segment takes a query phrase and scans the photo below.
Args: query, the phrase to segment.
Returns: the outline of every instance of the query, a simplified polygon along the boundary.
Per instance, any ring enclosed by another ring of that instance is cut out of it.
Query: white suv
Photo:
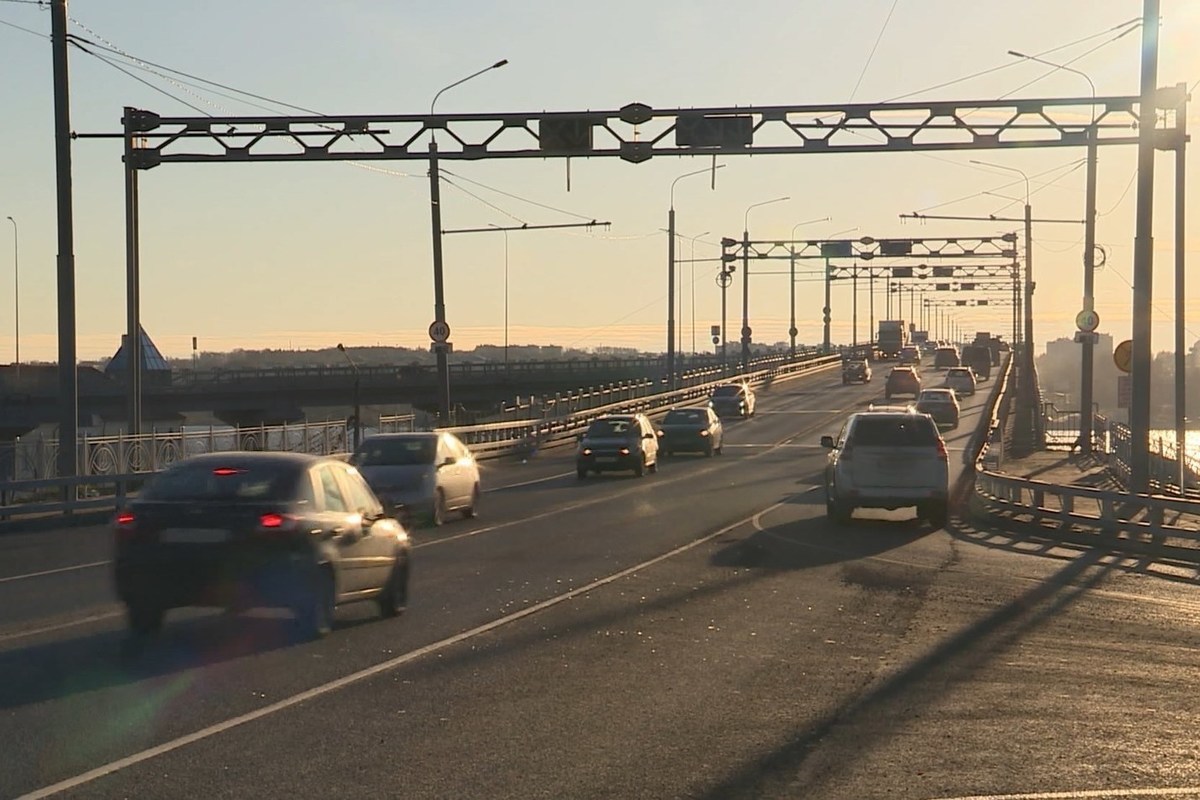
[[[940,529],[947,520],[949,471],[947,450],[935,423],[929,415],[913,412],[869,411],[852,414],[836,439],[830,436],[821,437],[821,445],[830,450],[825,473],[826,506],[829,518],[841,523],[849,522],[854,508],[879,508],[892,509],[915,506],[918,518],[926,519]]]
[[[969,367],[953,367],[948,370],[943,386],[952,389],[959,395],[975,395],[977,386],[977,380],[974,371]]]

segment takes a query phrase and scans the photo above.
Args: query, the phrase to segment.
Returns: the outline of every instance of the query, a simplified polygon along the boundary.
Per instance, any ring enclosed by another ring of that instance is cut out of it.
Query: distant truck
[[[907,326],[903,320],[880,320],[878,327],[877,344],[879,351],[880,358],[884,360],[891,359],[897,359],[902,351],[908,343]]]

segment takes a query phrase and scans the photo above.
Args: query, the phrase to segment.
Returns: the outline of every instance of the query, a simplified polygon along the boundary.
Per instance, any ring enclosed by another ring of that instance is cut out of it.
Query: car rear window
[[[937,433],[932,421],[922,415],[895,416],[863,416],[858,418],[850,434],[851,441],[857,446],[932,446],[937,441]]]
[[[366,440],[352,458],[352,463],[358,466],[407,466],[433,463],[436,455],[437,445],[435,437],[423,437],[405,438],[382,438]]]
[[[207,462],[193,465],[183,464],[170,468],[150,481],[140,494],[139,498],[154,501],[216,501],[236,503],[273,502],[290,498],[296,486],[299,472],[294,465],[286,464],[223,465]]]
[[[948,371],[947,376],[963,377],[969,377],[970,373],[966,369],[958,368],[953,368]]]
[[[614,418],[597,420],[592,423],[587,432],[587,436],[595,438],[618,437],[625,436],[633,432],[635,425],[634,420]]]
[[[741,387],[734,386],[720,386],[713,393],[713,397],[729,397],[738,396]]]
[[[664,424],[675,424],[706,423],[708,419],[705,411],[701,409],[683,409],[669,411],[664,420]]]

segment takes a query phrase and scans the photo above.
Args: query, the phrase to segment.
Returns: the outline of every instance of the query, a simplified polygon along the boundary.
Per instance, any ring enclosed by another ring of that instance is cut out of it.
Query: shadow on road
[[[696,796],[716,800],[782,795],[794,788],[802,770],[808,770],[801,781],[806,796],[821,797],[823,783],[835,777],[839,764],[853,765],[854,759],[843,753],[821,760],[821,768],[807,769],[819,749],[841,748],[861,752],[872,747],[872,739],[892,736],[891,726],[866,724],[865,719],[903,719],[912,709],[938,700],[955,684],[969,680],[977,670],[1060,613],[1106,577],[1109,565],[1098,565],[1101,553],[1085,553],[1022,595],[947,638],[901,670],[859,695],[847,698],[836,710],[794,734],[784,745],[745,764],[717,784]],[[835,740],[842,728],[854,724],[853,742]]]
[[[0,652],[0,708],[6,709],[35,704],[47,700],[112,688],[287,647],[301,643],[292,616],[253,617],[213,614],[179,620],[168,619],[160,636],[135,646],[124,631],[107,631]],[[335,631],[369,623],[370,618],[336,623]]]

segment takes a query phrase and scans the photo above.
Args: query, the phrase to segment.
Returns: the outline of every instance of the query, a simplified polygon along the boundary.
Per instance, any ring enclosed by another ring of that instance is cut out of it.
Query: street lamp
[[[748,205],[744,215],[743,250],[743,293],[742,348],[742,371],[748,369],[750,357],[751,331],[748,314],[748,274],[749,242],[748,223],[750,211],[755,208],[767,205],[790,200],[790,196],[785,196]]]
[[[711,231],[706,231],[689,238],[691,243],[690,250],[691,272],[691,350],[693,355],[697,353],[696,346],[696,325],[695,302],[695,289],[696,285],[695,270],[695,245],[698,238],[708,235]]]
[[[1091,121],[1087,135],[1087,161],[1086,174],[1083,311],[1094,311],[1094,289],[1097,156],[1096,105],[1096,86],[1088,74],[1075,68],[1011,50],[1009,55],[1079,75],[1088,82],[1092,94]],[[1093,427],[1092,413],[1094,385],[1094,339],[1089,331],[1083,339],[1081,349],[1080,439],[1081,453],[1088,456],[1092,451]],[[1185,399],[1184,310],[1182,301],[1184,289],[1183,255],[1180,247],[1176,264],[1176,297],[1177,301],[1175,373],[1176,389],[1176,419],[1177,431],[1184,428],[1183,416]]]
[[[796,223],[792,228],[789,239],[790,263],[790,321],[789,328],[790,346],[789,351],[790,357],[794,359],[796,355],[796,339],[798,332],[796,321],[795,273],[796,265],[795,232],[798,227],[817,222],[830,221],[829,217]]]
[[[360,389],[360,376],[358,365],[350,357],[342,343],[338,343],[337,348],[343,355],[352,368],[354,375],[353,391],[354,419],[354,437],[353,442],[355,450],[357,450],[361,440],[362,425],[361,420]]]
[[[14,246],[14,336],[15,355],[14,359],[15,379],[19,381],[20,377],[20,361],[19,338],[20,333],[19,322],[19,262],[18,229],[17,223],[13,216],[6,216],[13,226]]]
[[[448,335],[445,309],[442,246],[442,231],[440,207],[440,186],[436,126],[433,131],[429,147],[429,168],[432,238],[433,246],[433,270],[435,302],[434,324],[430,327]],[[439,409],[442,420],[448,421],[450,416],[449,375],[447,351],[449,347],[448,340],[433,341],[437,366]],[[491,70],[507,65],[507,59],[502,59],[440,89],[434,96],[430,106],[431,117],[437,101],[443,93]]]
[[[708,173],[713,173],[726,165],[714,165],[709,168],[691,171],[674,178],[670,186],[669,197],[668,228],[668,293],[667,340],[667,389],[675,388],[676,373],[675,366],[676,351],[675,312],[676,293],[675,278],[676,263],[675,250],[675,224],[674,191],[677,183],[685,178]]]
[[[971,159],[971,163],[1017,173],[1021,175],[1025,182],[1024,222],[1026,251],[1025,258],[1024,325],[1024,355],[1022,369],[1024,376],[1021,382],[1023,388],[1022,395],[1025,402],[1025,414],[1030,416],[1022,422],[1021,429],[1035,437],[1035,441],[1039,441],[1041,437],[1037,433],[1040,429],[1035,413],[1038,403],[1033,395],[1034,355],[1032,298],[1034,290],[1033,269],[1032,219],[1030,200],[1030,179],[1024,171],[1014,167]]]

